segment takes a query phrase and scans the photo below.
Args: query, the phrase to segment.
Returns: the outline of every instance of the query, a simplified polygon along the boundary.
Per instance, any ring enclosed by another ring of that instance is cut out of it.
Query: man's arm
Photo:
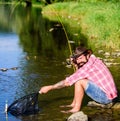
[[[53,89],[60,89],[64,87],[65,87],[65,80],[63,80],[53,85]]]
[[[39,93],[41,94],[46,93],[51,90],[60,89],[64,87],[69,86],[69,84],[65,81],[67,80],[63,80],[53,85],[44,86],[40,89]]]

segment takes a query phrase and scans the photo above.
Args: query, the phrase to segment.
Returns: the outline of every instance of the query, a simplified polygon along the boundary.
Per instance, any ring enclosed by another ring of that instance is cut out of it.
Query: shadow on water
[[[6,121],[4,120],[13,121],[27,121],[25,120],[34,121],[39,121],[37,120],[46,121],[62,121],[66,119],[69,115],[60,113],[60,109],[59,106],[65,104],[71,103],[73,95],[73,87],[71,87],[64,89],[52,91],[45,95],[39,95],[39,104],[41,108],[41,112],[35,115],[27,116],[22,116],[17,118],[11,115],[5,116],[4,112],[5,101],[8,100],[8,104],[11,104],[15,100],[23,96],[39,90],[41,86],[51,84],[61,80],[72,73],[73,73],[73,68],[66,68],[65,64],[66,58],[68,58],[70,54],[69,50],[66,36],[61,23],[53,21],[51,22],[46,18],[42,18],[41,9],[39,8],[31,8],[25,7],[21,5],[16,7],[7,5],[0,5],[0,59],[0,64],[1,64],[0,68],[7,69],[9,70],[5,71],[0,71],[0,92],[1,90],[0,99],[0,113],[1,121]],[[77,30],[74,28],[71,28],[72,31],[74,29],[74,36],[68,28],[69,25],[65,24],[66,30],[70,41],[74,43],[72,45],[72,49],[77,45],[81,43],[88,46],[87,39],[81,32],[81,30]],[[115,66],[109,66],[114,76],[116,81],[119,80],[119,67],[117,69],[115,64]],[[101,52],[97,51],[96,53],[100,56],[106,54],[102,50]],[[103,57],[106,62],[110,62],[110,55],[108,58]],[[85,105],[89,99],[85,98]],[[15,70],[12,70],[13,67],[19,67]],[[120,87],[119,83],[117,81],[118,87]],[[120,58],[118,56],[118,63]],[[114,62],[112,59],[112,65]],[[117,74],[114,72],[118,72]]]

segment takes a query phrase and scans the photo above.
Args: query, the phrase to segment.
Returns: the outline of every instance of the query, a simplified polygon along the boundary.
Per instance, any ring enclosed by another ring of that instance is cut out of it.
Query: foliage
[[[120,2],[117,3],[113,2],[66,2],[62,3],[57,3],[52,5],[46,6],[48,7],[43,8],[43,15],[48,17],[49,19],[53,20],[57,20],[59,21],[58,17],[60,18],[63,23],[68,24],[68,27],[65,28],[69,35],[69,33],[73,33],[77,35],[76,38],[70,38],[70,35],[69,37],[70,39],[74,39],[78,42],[82,39],[86,37],[86,42],[89,41],[89,46],[93,46],[96,47],[100,45],[107,47],[114,48],[120,48],[120,40],[119,42],[120,36]],[[56,18],[53,17],[57,16],[56,17]]]
[[[39,4],[40,2],[44,2],[45,4],[49,4],[57,2],[68,2],[72,1],[77,2],[119,2],[119,0],[0,0],[0,2],[21,2],[19,1],[23,2],[27,2],[25,1]]]

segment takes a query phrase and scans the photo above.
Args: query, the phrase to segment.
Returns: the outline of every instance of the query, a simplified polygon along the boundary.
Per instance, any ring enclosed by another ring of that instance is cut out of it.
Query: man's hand
[[[71,62],[71,65],[76,68],[73,69],[78,70],[78,66],[76,62],[74,64],[74,59],[72,58],[70,58]]]
[[[42,94],[44,94],[53,89],[53,86],[51,85],[47,86],[43,86],[40,90],[39,93]]]

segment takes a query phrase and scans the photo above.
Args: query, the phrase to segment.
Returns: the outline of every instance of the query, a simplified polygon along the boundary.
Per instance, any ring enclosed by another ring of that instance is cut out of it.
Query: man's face
[[[88,56],[82,55],[77,58],[76,59],[77,64],[80,68],[81,67],[88,62]]]

